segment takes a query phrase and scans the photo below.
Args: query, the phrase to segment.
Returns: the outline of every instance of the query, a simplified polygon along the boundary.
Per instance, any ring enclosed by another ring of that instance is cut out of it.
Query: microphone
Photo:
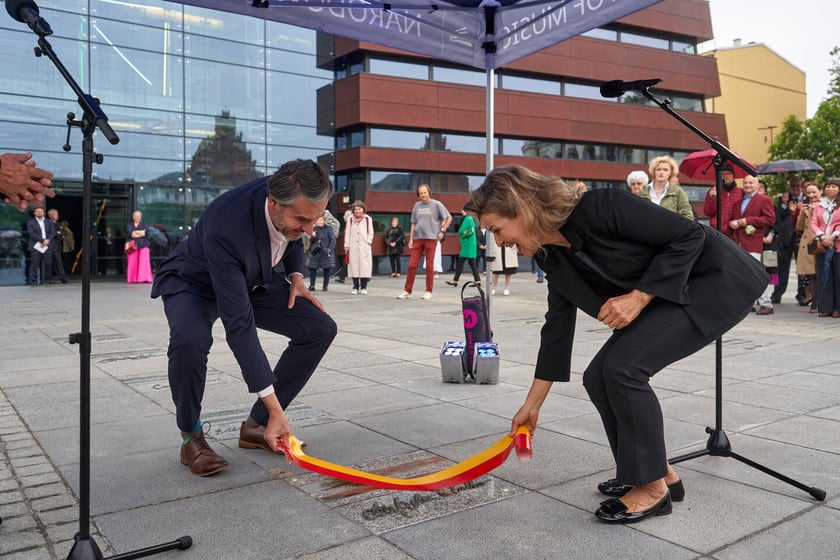
[[[638,80],[626,82],[619,80],[614,80],[603,83],[600,87],[600,92],[603,97],[607,98],[618,97],[629,91],[637,91],[644,90],[661,82],[662,79],[657,78],[655,79]]]
[[[34,1],[30,0],[6,0],[6,7],[7,11],[12,18],[20,22],[26,23],[34,32],[40,36],[47,36],[52,34],[53,32],[49,24],[40,16],[38,7]]]

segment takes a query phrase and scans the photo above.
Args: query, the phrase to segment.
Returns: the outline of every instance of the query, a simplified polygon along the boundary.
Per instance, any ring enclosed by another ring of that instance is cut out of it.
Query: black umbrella
[[[803,172],[823,172],[824,170],[820,165],[810,160],[786,159],[761,164],[756,167],[758,174],[783,174]]]

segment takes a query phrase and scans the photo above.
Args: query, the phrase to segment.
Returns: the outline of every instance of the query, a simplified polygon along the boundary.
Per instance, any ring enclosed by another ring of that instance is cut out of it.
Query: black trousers
[[[457,258],[457,263],[453,280],[457,283],[463,270],[464,264],[465,262],[469,263],[470,268],[473,274],[474,281],[479,283],[480,279],[475,258],[467,258],[459,256]]]
[[[815,265],[817,290],[818,298],[817,308],[820,313],[827,313],[840,312],[840,257],[837,253],[833,254],[831,263],[829,265],[827,271],[825,265],[826,253],[815,255]],[[812,293],[814,293],[813,286]]]
[[[397,274],[401,273],[401,254],[389,254],[389,259],[391,271],[392,274],[396,273]]]
[[[58,277],[62,282],[66,280],[65,268],[63,264],[61,249],[51,249],[47,253],[48,256],[47,261],[47,266],[52,266],[51,274]],[[52,243],[58,243],[60,248],[60,240],[57,240]]]
[[[667,464],[662,413],[656,394],[649,384],[650,377],[669,365],[703,348],[739,321],[721,327],[720,331],[706,336],[699,331],[681,306],[656,298],[633,323],[621,330],[616,330],[599,351],[584,372],[583,384],[601,417],[616,465],[616,478],[626,485],[643,485],[664,477],[667,472]],[[739,320],[748,314],[749,309],[745,309]]]
[[[323,290],[327,290],[329,283],[331,268],[323,268]],[[318,272],[319,268],[310,268],[310,287],[314,287],[316,283],[317,279]]]
[[[779,300],[787,289],[791,263],[793,259],[794,253],[798,248],[798,244],[787,248],[782,248],[777,251],[778,259],[778,272],[779,282],[775,287],[771,296],[774,301]]]
[[[281,406],[285,409],[304,387],[336,335],[337,326],[330,316],[314,307],[309,301],[298,297],[292,309],[288,309],[289,286],[283,277],[274,272],[268,291],[252,295],[251,302],[256,327],[288,337],[289,342],[273,370],[276,381],[273,386]],[[162,297],[170,331],[168,374],[178,427],[184,432],[191,432],[199,421],[206,380],[207,358],[213,342],[212,327],[218,317],[216,301],[187,292],[181,292]],[[250,416],[260,424],[266,425],[269,417],[268,410],[258,397],[251,410]]]
[[[50,281],[52,273],[52,266],[51,251],[47,250],[44,254],[32,248],[30,251],[30,263],[28,279],[28,283],[32,285],[37,285],[39,276],[42,285],[46,285]]]

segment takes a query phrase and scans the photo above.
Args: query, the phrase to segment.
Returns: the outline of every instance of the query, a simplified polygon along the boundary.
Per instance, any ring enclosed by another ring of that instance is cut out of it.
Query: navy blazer
[[[37,221],[34,217],[27,221],[26,228],[28,235],[28,249],[32,250],[37,242],[43,243],[46,240],[50,240],[50,246],[54,242],[53,238],[55,234],[55,226],[52,220],[45,216],[44,219],[44,226],[46,237],[42,237],[41,229]]]
[[[215,198],[205,210],[193,231],[161,264],[155,276],[151,294],[153,298],[185,291],[216,301],[219,316],[225,327],[227,341],[241,367],[243,376],[251,392],[257,392],[273,384],[276,380],[258,338],[253,310],[250,299],[252,294],[264,293],[272,281],[286,281],[284,274],[275,274],[272,269],[270,241],[265,212],[267,196],[267,177],[262,177],[229,191]],[[276,269],[286,274],[304,271],[304,255],[302,241],[298,239],[289,243]]]
[[[628,293],[634,288],[681,306],[702,333],[708,335],[740,320],[767,285],[768,277],[761,264],[720,233],[627,192],[615,189],[600,189],[585,193],[561,231],[572,247],[545,246],[535,255],[549,282],[548,308],[534,377],[554,381],[569,381],[572,346],[577,308],[595,318],[608,298]]]

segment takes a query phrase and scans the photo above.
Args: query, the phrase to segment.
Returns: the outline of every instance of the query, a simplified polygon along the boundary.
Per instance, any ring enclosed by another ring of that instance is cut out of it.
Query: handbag
[[[777,251],[773,250],[764,250],[761,257],[761,261],[764,266],[770,268],[778,267],[778,255]]]
[[[808,254],[812,255],[821,254],[825,253],[825,249],[824,245],[820,241],[820,240],[816,238],[809,242],[807,246],[807,250]]]
[[[473,348],[476,342],[492,342],[493,335],[489,319],[489,305],[483,290],[478,282],[466,282],[461,290],[462,310],[466,341],[465,357],[466,361],[465,365],[467,374],[475,380]],[[469,287],[475,288],[478,292],[478,296],[465,297],[464,292]]]
[[[134,252],[138,249],[135,240],[131,239],[131,240],[127,241],[124,246],[124,252],[126,255],[130,254]]]

